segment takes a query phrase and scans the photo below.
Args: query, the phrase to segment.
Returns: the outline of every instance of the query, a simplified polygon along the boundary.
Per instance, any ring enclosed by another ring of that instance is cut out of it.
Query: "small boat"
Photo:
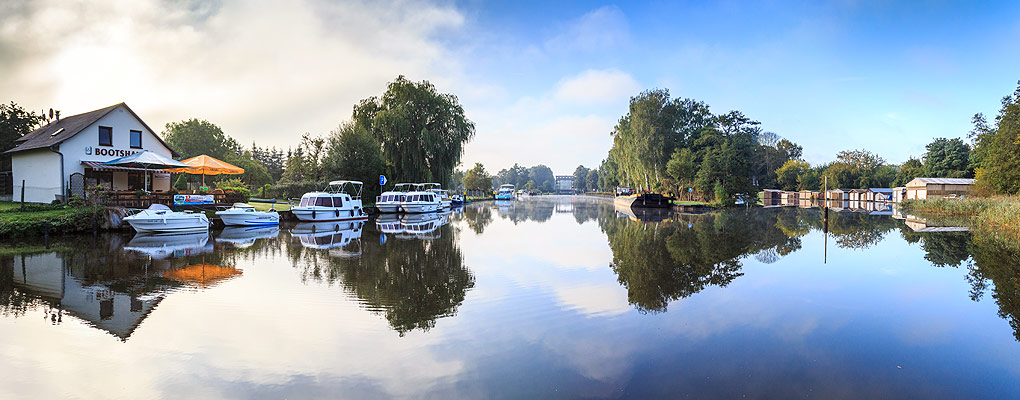
[[[657,193],[642,193],[638,194],[622,195],[615,197],[614,202],[617,205],[634,208],[671,208],[672,206],[671,198]]]
[[[466,203],[464,196],[459,194],[455,194],[450,196],[451,201],[451,205],[462,205]]]
[[[516,192],[515,185],[511,184],[502,184],[494,198],[497,200],[514,200],[516,196]]]
[[[322,191],[305,193],[302,197],[299,204],[291,208],[291,212],[301,221],[315,222],[328,221],[340,221],[363,220],[368,219],[368,214],[363,210],[361,196],[363,183],[358,181],[338,180],[330,182],[326,189]]]
[[[257,211],[253,206],[243,203],[235,203],[231,208],[214,213],[220,217],[225,226],[248,226],[275,225],[279,225],[279,215],[275,210],[267,211]]]
[[[414,184],[406,183],[399,183],[394,186],[393,190],[384,192],[379,196],[376,197],[376,207],[380,213],[396,213],[401,211],[401,205],[407,192],[413,189]]]
[[[442,207],[439,197],[436,193],[428,191],[425,184],[415,184],[413,190],[406,193],[400,208],[406,213],[426,213],[439,211]]]
[[[149,207],[123,219],[128,222],[134,230],[140,233],[176,233],[208,231],[210,223],[204,212],[194,213],[190,211],[176,212],[171,210],[168,206],[161,204],[153,204]]]
[[[427,188],[427,191],[434,193],[439,197],[440,205],[442,209],[449,209],[452,205],[452,199],[450,198],[449,191],[441,189],[441,185],[437,183],[427,183],[423,186]]]

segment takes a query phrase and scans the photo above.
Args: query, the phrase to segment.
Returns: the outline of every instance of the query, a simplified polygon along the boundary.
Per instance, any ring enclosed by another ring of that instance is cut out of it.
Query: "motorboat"
[[[451,200],[451,205],[462,205],[466,203],[464,196],[459,194],[455,194],[450,196]]]
[[[426,213],[439,211],[442,208],[439,196],[436,193],[429,191],[425,184],[415,184],[413,189],[405,194],[404,200],[401,204],[401,209],[406,213]]]
[[[329,222],[302,222],[295,225],[291,232],[292,237],[297,237],[303,247],[322,250],[330,250],[329,255],[344,258],[353,257],[361,254],[360,241],[365,223],[364,221],[333,221]]]
[[[181,212],[171,210],[168,206],[161,204],[153,204],[148,208],[137,212],[123,219],[128,222],[134,230],[140,233],[176,233],[208,231],[210,223],[205,213],[201,212],[196,213],[189,210]]]
[[[236,248],[246,248],[252,246],[257,240],[274,238],[278,237],[280,229],[278,225],[258,225],[256,226],[228,226],[223,229],[215,239],[216,242],[223,242],[228,243]]]
[[[500,187],[495,197],[496,200],[514,200],[516,192],[515,185],[511,184],[504,184],[500,186]]]
[[[407,192],[413,189],[414,184],[406,183],[399,183],[394,186],[393,190],[384,192],[381,195],[376,197],[376,207],[380,213],[396,213],[401,211],[401,205]]]
[[[207,232],[192,232],[190,233],[170,234],[138,233],[124,246],[124,250],[143,253],[154,259],[162,259],[172,256],[187,256],[208,253],[214,251]]]
[[[434,193],[439,197],[440,205],[441,209],[449,209],[452,205],[452,201],[449,194],[449,191],[441,189],[441,185],[437,183],[427,183],[423,184],[427,191]]]
[[[311,222],[332,221],[345,221],[364,220],[368,219],[368,214],[363,210],[361,196],[363,183],[359,181],[338,180],[331,182],[323,191],[306,193],[302,196],[299,205],[292,207],[291,211],[298,220]]]
[[[230,208],[225,210],[217,211],[215,214],[220,217],[225,226],[249,226],[272,225],[279,225],[279,215],[275,210],[267,211],[259,211],[249,204],[241,203],[236,203]]]

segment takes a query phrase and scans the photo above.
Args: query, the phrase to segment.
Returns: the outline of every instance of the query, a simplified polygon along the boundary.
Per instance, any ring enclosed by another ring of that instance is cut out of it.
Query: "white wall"
[[[96,149],[119,150],[125,153],[148,150],[170,158],[172,152],[159,141],[155,133],[147,129],[125,106],[121,105],[74,136],[61,143],[58,150],[64,155],[64,176],[60,177],[59,155],[45,149],[24,151],[12,154],[12,176],[15,182],[13,201],[20,201],[21,179],[26,181],[25,202],[50,203],[60,194],[62,180],[66,188],[72,173],[84,173],[85,167],[81,161],[106,162],[120,157],[120,155],[98,155]],[[107,126],[113,128],[113,146],[99,146],[99,126]],[[130,147],[130,130],[142,131],[142,149]],[[120,178],[114,173],[115,188],[127,189],[127,174],[122,172]],[[168,178],[163,181],[154,181],[156,190],[169,190],[170,183]],[[91,154],[86,154],[86,148],[91,148]]]
[[[44,148],[20,152],[12,154],[12,176],[14,180],[14,188],[13,201],[21,201],[22,180],[24,182],[24,201],[36,203],[51,203],[61,191],[61,180],[59,168],[59,155]]]

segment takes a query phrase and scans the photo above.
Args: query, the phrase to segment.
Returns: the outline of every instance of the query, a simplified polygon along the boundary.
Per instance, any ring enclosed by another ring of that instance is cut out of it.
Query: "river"
[[[827,224],[818,209],[788,207],[735,209],[699,214],[625,212],[604,199],[549,195],[510,202],[479,202],[445,215],[376,218],[366,222],[217,230],[210,235],[138,236],[122,232],[3,242],[0,252],[0,398],[795,398],[1020,398],[1020,251],[1015,241],[931,223],[899,212],[830,212]]]

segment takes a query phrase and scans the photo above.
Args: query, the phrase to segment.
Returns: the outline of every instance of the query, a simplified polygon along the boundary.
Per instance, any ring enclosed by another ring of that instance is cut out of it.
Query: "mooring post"
[[[22,181],[21,190],[21,209],[23,212],[25,205],[24,195],[25,189],[25,180]]]

